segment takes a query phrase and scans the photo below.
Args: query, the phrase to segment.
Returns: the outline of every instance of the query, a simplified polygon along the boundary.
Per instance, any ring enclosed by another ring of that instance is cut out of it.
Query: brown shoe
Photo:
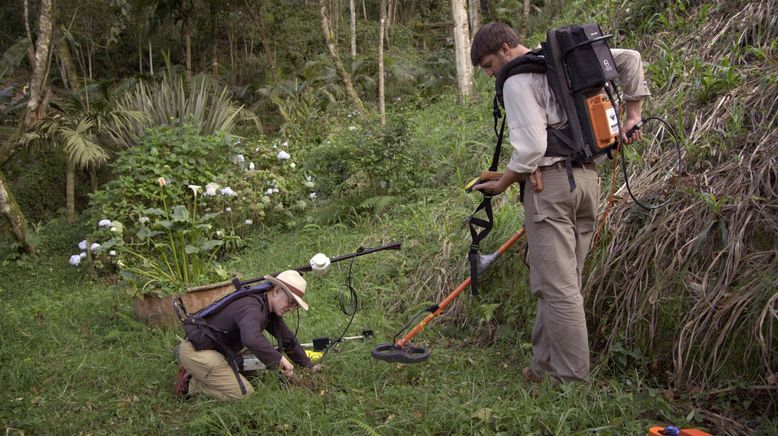
[[[179,369],[174,386],[174,395],[181,398],[188,399],[189,384],[191,376],[183,367],[179,367]]]
[[[540,383],[544,380],[542,376],[537,374],[529,367],[526,367],[522,369],[521,373],[523,377],[527,382],[534,383]]]

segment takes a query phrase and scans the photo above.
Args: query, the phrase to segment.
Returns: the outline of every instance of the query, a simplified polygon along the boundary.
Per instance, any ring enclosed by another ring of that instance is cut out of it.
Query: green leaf
[[[223,241],[219,240],[209,240],[202,244],[201,245],[202,250],[205,251],[210,251],[215,248],[223,245]]]
[[[189,212],[187,208],[185,206],[181,205],[176,205],[173,212],[173,217],[174,221],[178,222],[187,221],[189,220]]]
[[[142,212],[147,215],[159,216],[163,216],[165,215],[164,211],[158,208],[150,208],[142,210],[144,211]]]
[[[188,244],[187,244],[185,248],[185,252],[188,254],[195,254],[200,252],[200,250],[198,247]]]

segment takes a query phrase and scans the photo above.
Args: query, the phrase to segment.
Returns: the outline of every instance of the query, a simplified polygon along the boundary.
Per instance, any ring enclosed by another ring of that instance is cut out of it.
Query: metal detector
[[[386,343],[379,345],[372,350],[371,354],[373,358],[387,362],[412,364],[426,361],[429,357],[431,352],[428,347],[412,345],[409,341],[418,334],[454,300],[471,285],[471,277],[468,277],[457,286],[442,302],[427,309],[428,314],[399,340],[398,338],[421,314],[416,316],[397,333],[393,339],[393,343]],[[502,244],[496,252],[486,255],[478,255],[478,269],[480,274],[488,268],[526,233],[523,227]]]

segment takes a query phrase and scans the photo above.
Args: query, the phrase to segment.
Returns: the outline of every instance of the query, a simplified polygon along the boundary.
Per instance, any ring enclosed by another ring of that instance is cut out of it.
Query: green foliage
[[[391,119],[386,128],[382,128],[374,117],[361,120],[354,117],[351,124],[339,131],[334,132],[326,141],[305,151],[305,159],[316,178],[320,194],[339,198],[339,202],[352,206],[358,205],[363,208],[375,210],[376,206],[385,207],[389,197],[400,197],[406,199],[412,197],[414,189],[422,182],[427,161],[419,144],[415,143],[409,132],[407,124],[399,117]]]
[[[134,239],[125,241],[122,224],[117,221],[110,222],[112,238],[96,249],[96,254],[110,254],[112,249],[118,252],[117,263],[124,279],[137,293],[156,291],[161,294],[178,294],[187,288],[227,278],[227,274],[214,263],[218,253],[227,242],[234,244],[240,243],[240,238],[227,236],[211,223],[220,213],[198,213],[198,196],[202,187],[191,185],[192,201],[188,206],[176,205],[171,208],[167,207],[166,183],[160,179],[159,196],[163,204],[163,208],[150,208],[143,210],[145,219],[139,219],[140,227]]]
[[[7,75],[11,75],[20,65],[25,60],[28,48],[31,48],[31,42],[29,38],[21,38],[19,41],[7,49],[3,54],[2,58],[0,58],[0,81],[3,81]]]
[[[711,64],[703,65],[695,61],[694,68],[699,75],[695,81],[695,85],[697,92],[697,98],[700,103],[704,104],[725,93],[739,85],[742,81],[742,76],[737,65],[731,65],[727,59],[723,59],[719,65]]]
[[[122,96],[117,105],[118,109],[125,112],[142,113],[144,117],[135,119],[131,122],[113,126],[110,135],[117,146],[128,147],[135,145],[147,128],[155,126],[189,124],[196,127],[200,133],[207,135],[221,131],[231,131],[237,122],[241,120],[256,119],[231,101],[228,88],[221,86],[215,81],[205,76],[198,76],[191,81],[185,81],[183,77],[174,75],[172,67],[167,72],[159,83],[138,82],[135,87]]]

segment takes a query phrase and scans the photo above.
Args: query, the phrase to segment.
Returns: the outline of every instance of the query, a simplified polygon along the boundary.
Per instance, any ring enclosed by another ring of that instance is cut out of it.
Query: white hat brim
[[[309,308],[308,304],[294,292],[290,288],[292,287],[284,282],[271,275],[264,276],[264,278],[273,284],[278,286],[285,290],[287,294],[292,296],[298,304],[303,310],[307,311]]]

